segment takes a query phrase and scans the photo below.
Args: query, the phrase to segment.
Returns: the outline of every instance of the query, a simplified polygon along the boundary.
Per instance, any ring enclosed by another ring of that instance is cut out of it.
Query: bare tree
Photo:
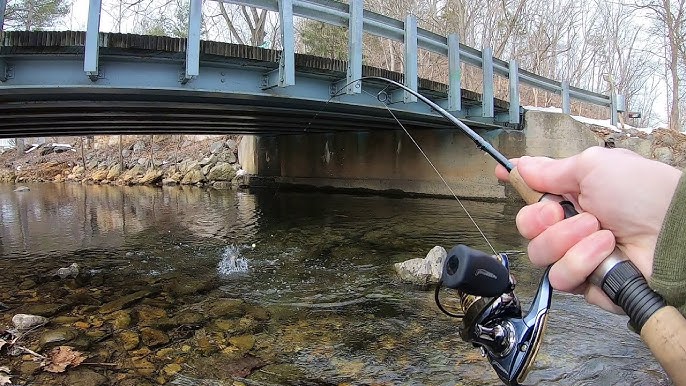
[[[635,4],[638,9],[649,10],[655,22],[655,26],[657,30],[664,39],[664,50],[665,62],[667,70],[667,81],[670,87],[669,110],[669,127],[674,130],[679,130],[681,124],[680,113],[680,95],[683,86],[680,81],[680,72],[683,71],[686,64],[685,56],[683,54],[686,50],[686,0],[649,0]]]

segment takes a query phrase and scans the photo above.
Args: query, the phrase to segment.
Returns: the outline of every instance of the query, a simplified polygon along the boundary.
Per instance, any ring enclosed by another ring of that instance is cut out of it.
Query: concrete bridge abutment
[[[243,167],[251,176],[251,186],[263,183],[326,188],[400,192],[429,195],[446,196],[452,195],[432,167],[406,133],[400,129],[396,131],[345,132],[325,134],[305,134],[274,136],[244,136],[239,146],[239,159]],[[410,133],[456,194],[461,197],[487,199],[502,199],[511,195],[509,187],[497,181],[493,173],[496,163],[491,157],[479,149],[464,133],[456,129],[415,130]],[[516,157],[524,155],[547,156],[557,158],[570,156],[592,146],[604,146],[604,140],[590,130],[589,125],[577,121],[565,114],[539,111],[526,111],[524,130],[478,129],[477,132],[507,157]]]

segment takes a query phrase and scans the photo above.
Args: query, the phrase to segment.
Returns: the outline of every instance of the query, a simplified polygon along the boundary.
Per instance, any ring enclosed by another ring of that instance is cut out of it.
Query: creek
[[[31,184],[27,192],[13,192],[14,186],[0,184],[0,301],[10,309],[0,311],[0,328],[9,327],[12,316],[20,311],[43,309],[47,317],[76,325],[89,341],[83,350],[95,361],[118,363],[117,369],[91,367],[111,384],[167,383],[172,384],[242,384],[364,385],[499,385],[499,379],[477,349],[459,340],[456,321],[442,314],[433,303],[433,292],[396,281],[392,263],[423,256],[437,244],[448,249],[459,242],[486,251],[490,250],[455,200],[450,199],[393,197],[275,190],[236,191],[180,187],[126,187],[71,184]],[[543,345],[526,384],[545,385],[640,385],[669,384],[666,376],[637,336],[626,328],[626,317],[600,312],[578,296],[556,292]],[[514,225],[516,203],[462,201],[496,248],[509,254],[519,297],[526,306],[535,292],[542,270],[532,266],[526,257],[526,241],[519,236]],[[94,332],[114,323],[102,307],[143,288],[155,288],[141,298],[123,304],[120,311],[131,315],[131,324],[111,328],[106,336]],[[0,365],[10,364],[27,384],[60,384],[69,375],[22,371],[21,358],[0,357]],[[217,311],[212,302],[226,298],[241,300],[253,310],[239,315]],[[53,277],[54,271],[78,263],[80,277],[71,281]],[[169,342],[144,341],[148,325],[165,332]],[[141,342],[122,349],[123,331],[140,334]],[[166,327],[145,317],[156,312],[174,322]],[[181,323],[178,315],[193,311],[199,314],[193,322]],[[250,370],[240,372],[228,364],[239,363]],[[246,354],[260,365],[245,365]],[[140,356],[150,364],[141,372]]]

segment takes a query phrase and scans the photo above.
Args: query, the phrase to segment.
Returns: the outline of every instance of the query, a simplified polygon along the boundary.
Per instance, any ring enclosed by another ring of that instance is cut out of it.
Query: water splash
[[[240,248],[234,245],[230,245],[225,247],[222,254],[222,258],[217,267],[217,269],[220,275],[230,275],[234,273],[247,272],[248,270],[248,262],[245,258],[240,255]]]

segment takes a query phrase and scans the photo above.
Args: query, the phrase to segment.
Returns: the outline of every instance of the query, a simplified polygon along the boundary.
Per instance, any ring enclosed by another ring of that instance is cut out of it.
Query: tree
[[[5,16],[5,26],[10,29],[31,31],[32,30],[42,30],[53,26],[58,19],[68,14],[70,10],[71,0],[8,0]]]
[[[684,85],[680,81],[680,76],[686,69],[686,0],[646,0],[635,5],[640,9],[649,10],[655,22],[656,31],[664,40],[664,56],[666,68],[666,79],[670,88],[669,105],[669,127],[674,130],[680,130],[681,120],[680,113],[681,99]]]
[[[219,2],[219,7],[222,17],[231,31],[232,37],[240,44],[246,44],[246,42],[253,46],[262,46],[265,42],[266,34],[265,30],[267,21],[268,11],[263,9],[259,10],[253,7],[249,7],[242,5],[238,6],[243,21],[248,28],[249,34],[249,39],[237,29],[236,23],[235,13],[230,16],[228,10],[223,2]]]
[[[347,60],[348,54],[348,47],[347,28],[335,26],[321,22],[309,20],[303,20],[298,26],[300,40],[299,42],[302,46],[301,51],[308,54],[342,60]]]
[[[158,7],[155,11],[156,15],[154,17],[150,17],[151,12],[139,13],[139,16],[142,16],[135,30],[141,34],[157,36],[188,37],[189,10],[190,10],[189,0],[176,0],[168,2],[162,6]]]

